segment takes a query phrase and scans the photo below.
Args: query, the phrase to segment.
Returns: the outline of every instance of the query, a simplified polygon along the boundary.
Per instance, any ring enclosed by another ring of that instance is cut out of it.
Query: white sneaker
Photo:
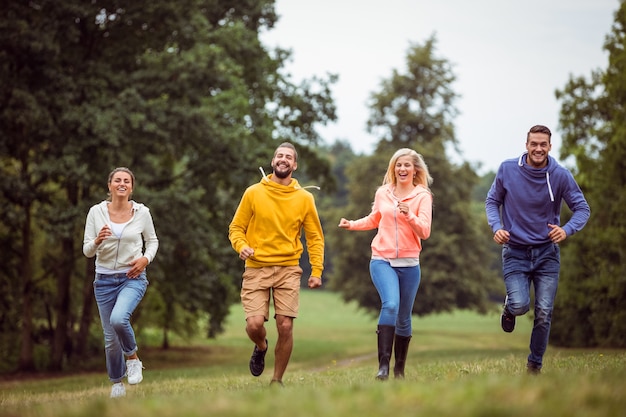
[[[113,383],[110,398],[115,398],[122,397],[126,395],[126,392],[124,384],[122,383],[123,382]]]
[[[142,362],[138,359],[132,359],[126,361],[128,383],[132,385],[140,383],[143,379],[142,371],[143,367]]]

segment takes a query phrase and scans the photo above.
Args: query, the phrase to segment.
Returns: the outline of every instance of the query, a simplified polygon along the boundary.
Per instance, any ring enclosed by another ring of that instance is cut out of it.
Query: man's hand
[[[551,224],[547,224],[551,229],[548,235],[549,238],[555,243],[559,243],[563,241],[567,238],[567,234],[566,233],[560,226]]]
[[[498,229],[495,234],[493,238],[495,242],[501,245],[508,242],[510,238],[510,236],[509,232],[503,229]]]
[[[322,283],[322,281],[320,277],[315,277],[311,276],[308,280],[308,287],[312,289],[316,288],[321,287]]]
[[[254,254],[254,249],[251,248],[247,246],[243,248],[239,254],[240,259],[245,260],[250,257]]]

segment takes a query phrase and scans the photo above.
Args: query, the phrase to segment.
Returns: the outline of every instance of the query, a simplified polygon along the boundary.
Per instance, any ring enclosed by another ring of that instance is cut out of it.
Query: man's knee
[[[507,304],[507,309],[509,313],[514,315],[516,316],[520,316],[526,314],[530,309],[530,303],[521,303],[509,302],[508,306]]]
[[[249,333],[253,332],[252,333],[260,331],[264,326],[265,320],[264,316],[251,316],[246,319],[246,328],[248,332]]]
[[[278,333],[283,335],[291,333],[293,328],[293,319],[294,318],[285,316],[277,315],[276,318],[276,324]]]
[[[535,307],[535,319],[537,323],[551,323],[552,309],[548,308],[541,308],[537,307],[536,309]]]

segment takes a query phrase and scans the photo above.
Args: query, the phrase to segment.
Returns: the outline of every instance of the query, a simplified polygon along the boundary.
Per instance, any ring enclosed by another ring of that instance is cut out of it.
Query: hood
[[[547,161],[547,165],[544,167],[539,169],[531,167],[526,163],[526,157],[529,153],[526,151],[520,155],[518,161],[518,165],[527,175],[535,177],[545,177],[546,185],[548,189],[551,201],[554,202],[554,196],[551,185],[550,180],[550,174],[557,168],[558,164],[554,158],[548,155]]]
[[[314,188],[320,191],[320,187],[315,185],[311,185],[302,187],[296,179],[292,177],[290,184],[285,186],[277,183],[270,180],[270,177],[275,174],[266,175],[262,167],[258,167],[262,175],[261,183],[267,185],[273,186],[278,190],[285,192],[290,192],[298,190],[310,188]]]
[[[139,203],[134,200],[128,200],[131,202],[132,206],[132,210],[136,212],[141,210],[146,207],[143,203]],[[108,216],[108,204],[111,202],[107,200],[103,200],[98,205],[100,210]]]
[[[418,185],[407,195],[402,198],[402,200],[410,199],[421,193],[431,193],[428,189],[421,185]],[[395,187],[391,184],[385,184],[383,187],[385,192],[390,199],[396,201],[400,201],[395,197],[394,192]]]

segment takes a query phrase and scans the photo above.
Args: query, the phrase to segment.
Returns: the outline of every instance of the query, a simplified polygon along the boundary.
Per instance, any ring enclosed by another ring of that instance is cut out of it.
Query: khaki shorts
[[[259,268],[246,268],[243,274],[241,297],[246,319],[253,316],[264,316],[265,321],[269,320],[270,297],[273,298],[275,314],[294,318],[298,315],[300,282],[303,270],[298,266],[270,266]]]

